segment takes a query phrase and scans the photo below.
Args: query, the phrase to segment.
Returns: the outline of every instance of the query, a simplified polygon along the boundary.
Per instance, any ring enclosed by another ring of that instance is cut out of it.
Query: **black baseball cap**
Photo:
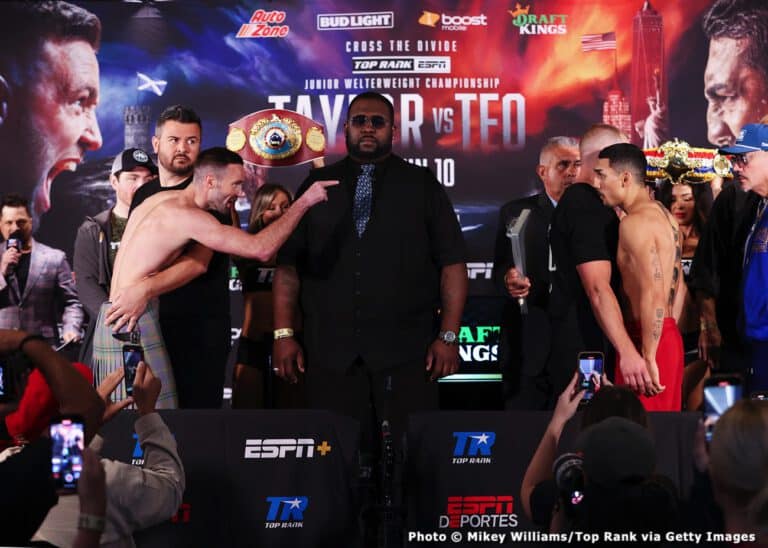
[[[115,175],[120,172],[125,171],[131,171],[137,167],[144,167],[154,174],[158,173],[157,167],[146,152],[139,148],[129,148],[117,155],[112,165],[111,174]]]

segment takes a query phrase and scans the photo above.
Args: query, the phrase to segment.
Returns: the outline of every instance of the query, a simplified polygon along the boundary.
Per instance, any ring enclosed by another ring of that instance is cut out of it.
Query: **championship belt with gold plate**
[[[276,167],[299,165],[323,157],[325,152],[326,139],[324,133],[324,127],[313,120],[294,111],[278,109],[266,109],[249,114],[230,124],[226,142],[226,148],[237,153],[247,162],[261,166]]]
[[[728,178],[733,178],[732,165],[727,156],[721,155],[714,149],[691,147],[687,142],[676,140],[668,141],[655,149],[644,149],[647,162],[646,178],[651,180],[658,179],[668,180],[674,184],[701,183],[708,182],[717,177]]]

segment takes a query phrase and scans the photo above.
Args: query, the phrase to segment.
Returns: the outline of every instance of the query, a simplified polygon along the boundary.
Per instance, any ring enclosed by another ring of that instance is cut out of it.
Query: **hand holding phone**
[[[579,379],[577,387],[585,391],[581,404],[586,404],[594,397],[594,393],[600,389],[604,367],[604,356],[602,352],[594,351],[588,352],[581,352],[578,356]]]
[[[704,390],[704,414],[705,436],[707,442],[711,442],[714,427],[720,416],[739,400],[742,396],[742,378],[738,375],[712,375],[705,381]]]
[[[14,380],[12,370],[4,356],[0,356],[0,403],[5,403],[13,400],[15,395],[13,388]]]
[[[83,417],[76,415],[61,415],[52,420],[50,426],[50,434],[52,446],[51,459],[51,472],[59,492],[67,493],[76,491],[78,480],[82,471],[83,461],[83,452],[85,448],[85,430]]]
[[[123,348],[124,377],[126,389],[126,393],[129,397],[133,395],[133,385],[135,380],[136,372],[139,362],[144,360],[143,350],[141,346],[129,344],[125,344]]]

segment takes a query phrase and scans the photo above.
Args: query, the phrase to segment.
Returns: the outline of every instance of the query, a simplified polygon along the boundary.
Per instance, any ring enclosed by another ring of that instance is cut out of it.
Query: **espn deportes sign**
[[[315,439],[309,438],[277,438],[275,439],[246,439],[244,455],[244,459],[282,459],[293,457],[297,459],[302,458],[314,458],[315,450],[323,457],[331,451],[331,447],[324,439],[320,445],[316,445]]]
[[[369,29],[381,29],[394,28],[394,12],[390,11],[388,12],[373,12],[351,13],[327,14],[317,14],[317,30]]]
[[[449,496],[447,501],[446,514],[439,517],[439,528],[459,528],[470,527],[475,529],[482,528],[498,528],[517,527],[518,523],[517,516],[514,512],[514,498],[510,495],[501,495],[499,496]]]
[[[451,69],[451,58],[447,56],[395,56],[381,57],[378,56],[374,57],[352,57],[353,67],[352,73],[356,74],[363,73],[420,73],[427,74],[450,73]]]

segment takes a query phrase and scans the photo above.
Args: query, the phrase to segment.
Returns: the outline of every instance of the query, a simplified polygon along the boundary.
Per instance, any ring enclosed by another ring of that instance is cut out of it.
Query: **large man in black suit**
[[[546,407],[551,388],[545,370],[551,344],[548,310],[550,283],[547,232],[554,209],[566,188],[576,180],[581,166],[578,143],[574,137],[550,137],[541,150],[536,172],[544,187],[543,191],[535,195],[507,202],[501,209],[496,241],[493,278],[496,285],[507,298],[502,317],[499,357],[504,377],[506,407],[519,409],[542,409]],[[525,209],[531,210],[525,233],[526,277],[522,278],[514,263],[507,229]],[[522,314],[517,298],[526,298],[527,314]]]
[[[341,182],[328,192],[328,202],[306,215],[279,253],[273,285],[275,338],[273,363],[274,373],[292,382],[306,369],[307,396],[310,407],[334,410],[360,419],[365,436],[376,431],[370,427],[388,419],[396,444],[404,430],[406,415],[414,410],[438,408],[436,379],[458,370],[458,332],[467,291],[465,245],[455,212],[443,187],[428,169],[415,166],[390,153],[395,125],[392,104],[381,94],[369,92],[358,95],[350,104],[344,129],[349,156],[334,164],[313,171],[298,191],[299,195],[316,180],[331,178]],[[301,309],[305,335],[302,348],[294,337],[296,310]]]

